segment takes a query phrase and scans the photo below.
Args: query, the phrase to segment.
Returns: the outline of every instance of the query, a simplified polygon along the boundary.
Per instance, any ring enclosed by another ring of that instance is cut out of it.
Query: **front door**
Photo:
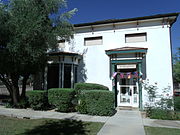
[[[137,78],[132,77],[130,78],[125,77],[123,78],[119,78],[118,81],[117,87],[118,93],[117,98],[118,106],[127,106],[138,107],[138,103],[139,97]]]
[[[118,106],[127,106],[138,107],[138,90],[136,85],[118,85],[118,99],[117,97],[118,101]]]

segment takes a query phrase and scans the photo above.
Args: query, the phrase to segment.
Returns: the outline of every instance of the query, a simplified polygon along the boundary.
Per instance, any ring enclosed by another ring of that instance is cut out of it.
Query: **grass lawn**
[[[104,123],[90,122],[85,122],[74,120],[64,120],[44,119],[22,119],[0,116],[0,135],[96,135],[99,130],[100,130]]]
[[[145,127],[145,129],[146,135],[180,135],[180,129],[168,128],[153,127]]]

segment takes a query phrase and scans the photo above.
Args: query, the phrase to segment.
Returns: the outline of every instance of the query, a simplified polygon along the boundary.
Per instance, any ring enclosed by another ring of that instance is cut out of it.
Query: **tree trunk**
[[[16,106],[18,104],[19,100],[19,89],[17,89],[17,88],[13,86],[12,100],[14,106],[15,105]]]
[[[10,82],[8,77],[7,76],[9,75],[5,74],[0,74],[0,79],[6,87],[10,95],[11,98],[12,96],[12,86],[11,82]]]
[[[29,77],[29,76],[30,75],[26,74],[23,76],[22,87],[21,99],[25,99],[26,91],[26,84]]]
[[[15,73],[13,74],[11,74],[12,84],[13,85],[12,88],[12,101],[14,106],[16,106],[18,104],[20,96],[19,93],[19,86],[18,85],[19,75]]]

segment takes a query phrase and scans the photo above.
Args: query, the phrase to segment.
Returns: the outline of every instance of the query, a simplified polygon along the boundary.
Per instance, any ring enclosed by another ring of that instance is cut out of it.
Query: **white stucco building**
[[[99,21],[90,23],[78,24],[74,24],[74,32],[75,30],[74,39],[70,42],[60,41],[59,45],[61,49],[59,52],[54,52],[50,53],[49,64],[48,68],[46,88],[57,87],[74,87],[74,82],[85,82],[102,84],[109,87],[109,89],[115,91],[116,106],[129,106],[142,108],[146,100],[145,92],[142,87],[141,80],[148,80],[152,84],[156,83],[160,89],[170,86],[173,91],[172,72],[171,31],[171,27],[178,17],[178,13],[172,13],[170,14],[165,14],[141,17],[124,19],[119,19]],[[170,90],[170,94],[174,93]]]

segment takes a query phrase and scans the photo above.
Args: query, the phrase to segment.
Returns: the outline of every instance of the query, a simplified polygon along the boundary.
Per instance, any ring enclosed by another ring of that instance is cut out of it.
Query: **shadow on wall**
[[[83,58],[82,58],[79,63],[78,67],[77,76],[77,82],[86,82],[87,78],[86,71],[87,73],[87,69],[85,68],[85,64]]]
[[[55,120],[47,121],[43,124],[32,129],[28,130],[27,130],[23,133],[21,134],[17,134],[20,135],[52,135],[50,134],[55,135],[85,135],[89,132],[86,130],[85,129],[85,124],[81,121],[74,120],[68,119],[64,120],[60,120],[62,121],[58,120],[57,121]]]

